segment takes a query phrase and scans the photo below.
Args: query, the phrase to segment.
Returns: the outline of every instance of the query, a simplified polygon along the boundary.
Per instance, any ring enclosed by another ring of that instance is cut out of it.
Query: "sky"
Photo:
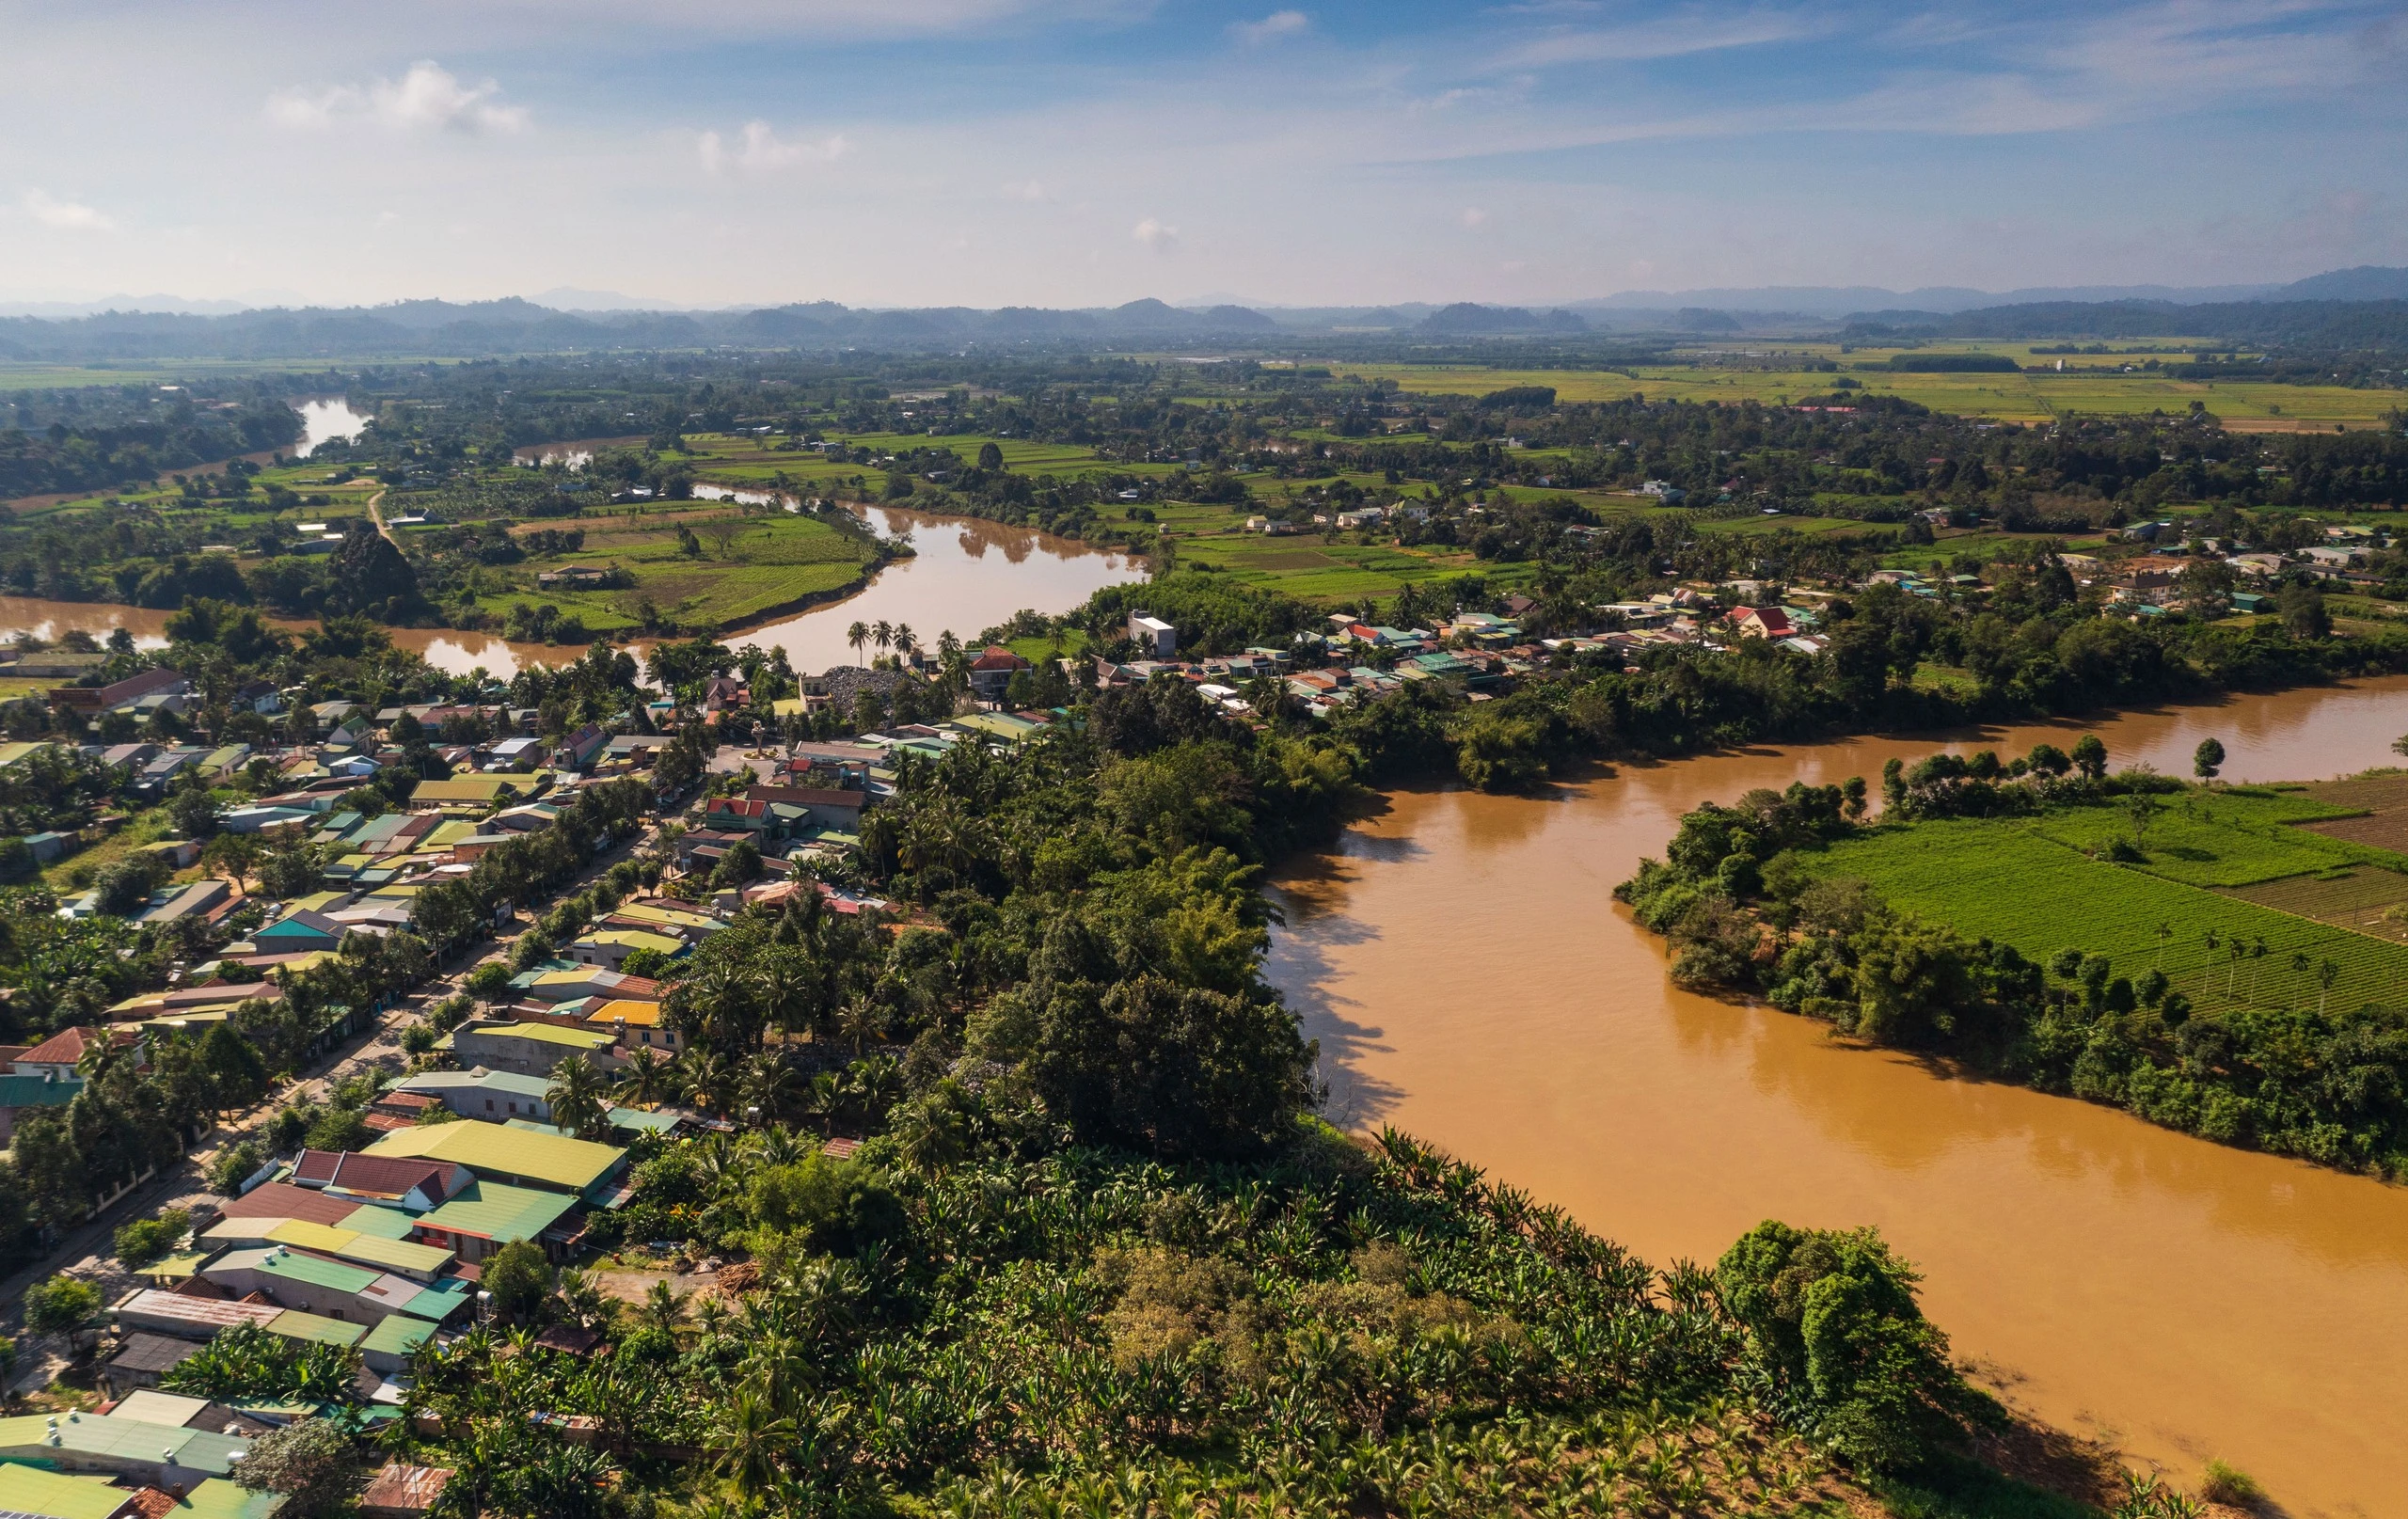
[[[141,294],[326,305],[594,290],[684,305],[1101,306],[1145,296],[1294,305],[1472,300],[1536,305],[1630,291],[1787,285],[1972,286],[2274,281],[2360,263],[2408,264],[2408,4],[2341,0],[1977,0],[1651,5],[1605,0],[1177,3],[1173,0],[0,0],[0,303]]]

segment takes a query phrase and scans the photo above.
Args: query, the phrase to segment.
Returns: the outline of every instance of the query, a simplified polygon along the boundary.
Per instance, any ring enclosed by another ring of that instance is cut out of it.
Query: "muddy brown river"
[[[1660,941],[1636,927],[1608,894],[1645,855],[1660,854],[1683,810],[1760,786],[1831,783],[1943,747],[1931,736],[1753,751],[1624,769],[1525,799],[1457,791],[1408,793],[1279,883],[1290,924],[1276,935],[1270,971],[1320,1042],[1334,1118],[1360,1129],[1391,1124],[1435,1142],[1657,1262],[1712,1258],[1761,1218],[1830,1227],[1875,1225],[1925,1274],[1925,1306],[1987,1379],[2020,1405],[2062,1427],[2112,1437],[2191,1484],[2210,1456],[2251,1471],[2292,1514],[2408,1514],[2408,1190],[2189,1138],[2100,1106],[1942,1074],[1906,1055],[1841,1047],[1811,1021],[1687,994],[1670,985]],[[2316,779],[2398,762],[2388,744],[2408,730],[2408,678],[2124,717],[2097,724],[2116,765],[2141,760],[2180,775],[2202,736],[2226,743],[2230,779]],[[2083,727],[2055,724],[1953,736],[1946,748],[2020,752],[2044,736],[2065,747]]]

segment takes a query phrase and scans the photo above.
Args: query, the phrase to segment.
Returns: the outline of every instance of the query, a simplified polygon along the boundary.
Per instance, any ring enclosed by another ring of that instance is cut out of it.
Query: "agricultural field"
[[[524,588],[486,597],[497,611],[520,601],[531,607],[552,606],[564,617],[574,614],[597,632],[639,625],[641,602],[649,599],[661,614],[692,626],[734,625],[809,596],[843,591],[863,579],[871,551],[859,540],[811,517],[784,514],[747,517],[728,509],[687,512],[643,512],[631,518],[583,517],[584,547],[578,552],[530,557],[512,577]],[[614,568],[633,578],[632,587],[587,591],[538,589],[535,578],[543,571],[571,567]],[[701,552],[687,553],[677,533],[681,525],[695,535]]]
[[[2147,831],[2147,865],[2121,865],[2092,858],[2047,831],[2076,837],[2115,830],[2120,809],[2079,809],[2036,819],[1947,819],[1872,830],[1809,860],[1816,875],[1863,878],[1893,905],[1972,936],[2005,942],[2040,960],[2067,948],[2106,955],[2127,974],[2162,968],[2199,1007],[2397,1005],[2408,992],[2408,945],[2364,932],[2341,910],[2329,922],[2270,905],[2294,897],[2266,891],[2267,880],[2306,882],[2347,874],[2353,900],[2382,885],[2374,859],[2407,862],[2366,848],[2353,858],[2319,852],[2331,839],[2300,845],[2252,831],[2295,805],[2329,815],[2337,810],[2282,798],[2231,803],[2226,823],[2194,816],[2161,842],[2160,831],[2177,814],[2162,815]],[[2328,959],[2339,969],[2329,991],[2321,985],[2317,968]],[[2223,891],[2190,883],[2179,877],[2219,881]],[[2311,891],[2302,905],[2330,908]]]
[[[1894,395],[1943,412],[2033,424],[2073,414],[2144,415],[2155,411],[2182,414],[2197,400],[2233,430],[2282,431],[2381,425],[2387,412],[2408,405],[2408,391],[2170,379],[2150,372],[2125,372],[2096,356],[2067,356],[2066,371],[2042,374],[1906,372],[1854,369],[1854,365],[1885,363],[1894,349],[1859,349],[1843,356],[1834,345],[1783,345],[1766,354],[1835,361],[1841,372],[1714,365],[1633,366],[1625,370],[1508,370],[1457,365],[1333,364],[1334,373],[1369,379],[1391,379],[1409,393],[1478,395],[1511,387],[1551,386],[1561,402],[1612,402],[1638,392],[1657,399],[1786,403],[1796,398],[1827,393],[1842,374],[1860,383],[1865,394]],[[1931,343],[1917,351],[2000,353],[2021,363],[2054,362],[2031,356],[2027,341]]]

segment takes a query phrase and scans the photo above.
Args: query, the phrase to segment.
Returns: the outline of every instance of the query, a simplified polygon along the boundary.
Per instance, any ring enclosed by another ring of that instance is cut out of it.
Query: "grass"
[[[2211,845],[2183,844],[2216,856],[2205,861],[2168,855],[2152,826],[2147,867],[2124,866],[2089,858],[2050,833],[2080,834],[2113,824],[2067,812],[2036,819],[1947,819],[1877,828],[1835,845],[1808,863],[1819,875],[1863,878],[1893,905],[1976,938],[2010,943],[2036,959],[2069,948],[2109,956],[2125,974],[2161,968],[2203,1009],[2230,1005],[2345,1007],[2398,1000],[2408,980],[2408,947],[2188,883],[2176,876],[2237,877],[2274,869],[2282,861],[2322,857],[2307,843],[2298,857],[2242,827],[2226,827]],[[2269,953],[2233,963],[2222,948],[2210,952],[2205,936],[2212,930],[2224,943],[2265,941]],[[2328,997],[2321,991],[2313,967],[2329,958],[2341,968]],[[2307,956],[2308,971],[2293,970],[2292,956]]]
[[[2232,888],[2365,864],[2408,871],[2408,858],[2288,825],[2347,816],[2350,809],[2329,805],[2295,793],[2194,790],[2162,810],[2147,827],[2141,845],[2148,860],[2131,868],[2198,888]],[[2102,852],[2114,843],[2132,837],[2131,820],[2121,807],[2083,807],[2052,812],[2031,825],[2044,837],[2082,852]]]
[[[1085,631],[1079,628],[1067,628],[1061,647],[1057,651],[1051,638],[1046,636],[1034,636],[1011,640],[1006,644],[1012,652],[1038,666],[1057,657],[1074,658],[1084,655],[1090,641]]]

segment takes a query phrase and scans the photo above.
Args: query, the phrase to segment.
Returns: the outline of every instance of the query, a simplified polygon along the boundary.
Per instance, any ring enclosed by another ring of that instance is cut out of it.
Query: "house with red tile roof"
[[[1735,631],[1744,637],[1783,639],[1795,636],[1798,631],[1783,609],[1777,607],[1750,608],[1741,606],[1729,613],[1728,620]]]

